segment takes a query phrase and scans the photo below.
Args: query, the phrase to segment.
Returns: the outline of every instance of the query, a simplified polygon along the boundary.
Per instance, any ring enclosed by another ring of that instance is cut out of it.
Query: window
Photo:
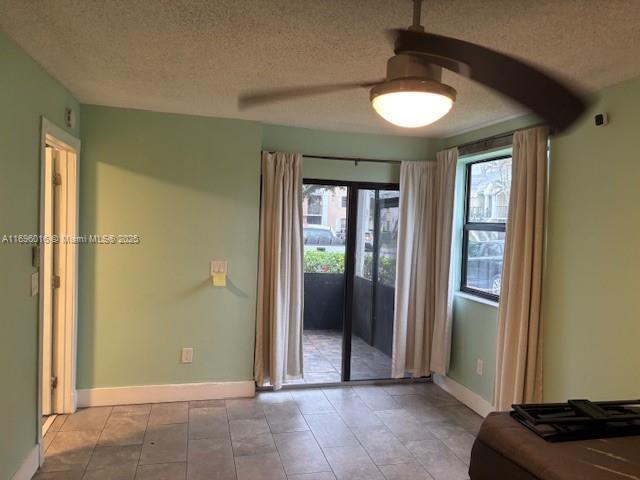
[[[339,218],[338,220],[337,231],[337,235],[344,240],[346,237],[346,233],[347,219],[345,218]]]
[[[323,197],[322,192],[310,191],[312,192],[305,192],[304,195],[306,202],[303,203],[303,209],[304,221],[306,224],[319,225],[322,223],[323,213]]]
[[[309,195],[308,200],[308,215],[322,215],[323,205],[323,199],[322,195],[315,194]]]
[[[465,292],[493,300],[498,301],[500,292],[507,216],[511,183],[511,156],[504,156],[470,163],[466,167],[466,180],[462,262],[461,290]]]
[[[346,195],[341,197],[341,206],[342,208],[346,208],[347,206],[347,202],[348,200]]]

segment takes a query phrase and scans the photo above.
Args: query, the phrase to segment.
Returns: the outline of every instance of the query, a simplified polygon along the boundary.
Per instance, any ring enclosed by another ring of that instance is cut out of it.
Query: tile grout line
[[[329,467],[331,472],[336,479],[337,475],[331,464],[326,456],[324,449],[321,447],[320,443],[313,430],[307,421],[306,417],[302,413],[300,409],[299,410],[315,441]],[[328,398],[322,389],[320,390],[324,397],[334,410],[335,413],[338,414],[334,406]]]
[[[273,436],[274,434],[268,421],[266,413],[264,410],[264,404],[259,407],[261,408],[271,436],[272,442],[273,440],[274,447],[278,456],[285,478],[290,478],[286,471],[283,460],[277,445]],[[294,401],[299,412],[300,411],[298,407],[296,402]]]
[[[231,433],[231,426],[230,424],[231,420],[228,411],[227,399],[222,400],[224,403],[225,413],[227,420],[227,424],[229,437],[229,441],[231,446],[231,451],[235,475],[237,480],[237,466],[235,453],[233,449],[233,441]],[[264,407],[263,409],[263,415],[264,413]],[[266,420],[266,414],[265,416],[265,422]],[[267,424],[268,426],[268,421]]]
[[[187,413],[187,425],[186,440],[185,463],[185,479],[187,478],[188,472],[189,455],[190,443],[190,434],[191,424],[190,420],[191,418],[191,414],[190,401],[186,401]],[[226,412],[226,406],[225,408],[225,414]]]
[[[237,467],[235,459],[235,455],[233,449],[233,441],[231,435],[230,417],[227,408],[227,400],[223,398],[223,402],[227,424],[227,428],[231,450],[232,461],[234,469],[234,475],[237,480]]]
[[[381,420],[382,423],[389,432],[408,452],[411,456],[414,462],[419,465],[433,478],[435,478],[431,472],[419,459],[412,451],[408,449],[405,443]],[[440,438],[436,437],[426,425],[427,422],[423,422],[408,411],[406,412],[428,430],[430,434],[458,459],[465,465],[467,464],[454,453]],[[372,409],[371,409],[374,415],[379,419],[378,412]],[[384,477],[386,477],[377,464],[373,463],[381,472]],[[428,400],[425,396],[418,395],[426,401]],[[363,445],[365,452],[369,453],[365,446]],[[382,466],[393,465],[398,465],[396,464],[386,464]],[[361,398],[356,390],[356,395]],[[386,393],[391,397],[393,397],[393,395]],[[357,440],[359,440],[354,432]],[[404,462],[406,465],[408,462]]]
[[[374,466],[383,478],[387,478],[384,474],[379,468],[379,467],[374,461],[370,454],[366,448],[362,443],[352,428],[344,419],[341,414],[337,410],[332,402],[325,396],[330,403],[336,410],[336,412],[341,419],[344,423],[347,428],[351,433],[358,444],[364,451]],[[352,387],[349,387],[350,390],[354,392],[357,397],[362,401],[361,397],[358,394]],[[375,411],[371,410],[372,413],[378,418]],[[369,407],[365,403],[365,406]]]
[[[142,443],[140,448],[140,452],[138,456],[138,461],[136,465],[136,471],[134,475],[134,480],[136,479],[138,475],[138,471],[140,466],[140,462],[146,436],[153,407],[154,404],[150,404],[149,415],[148,413],[146,424],[145,422],[145,426],[144,433],[142,439]],[[186,478],[186,473],[185,476]]]
[[[465,459],[462,458],[445,443],[444,440],[438,437],[427,427],[426,427],[433,436],[444,445],[445,448],[450,452],[464,464],[468,466],[468,465],[465,460]],[[467,430],[462,427],[459,423],[452,419],[452,423],[460,428],[466,433],[470,434]],[[431,422],[434,423],[436,422]]]
[[[346,425],[354,436],[356,440],[365,452],[371,461],[374,466],[382,477],[386,479],[386,477],[382,471],[373,459],[371,455],[367,449],[362,443],[356,434],[348,424]],[[360,396],[356,389],[355,392],[356,396],[370,409],[372,414],[382,423],[396,440],[401,441],[391,431],[379,418],[376,412],[368,406]],[[409,451],[410,455],[412,453]]]
[[[81,478],[82,480],[86,476],[87,470],[99,441],[100,438],[108,420],[108,419],[111,415],[113,410],[113,406],[111,406],[109,411],[109,415],[107,416],[101,429],[95,444],[94,445],[91,450],[91,454],[88,461],[83,470],[83,473]],[[68,421],[69,416],[65,421],[66,424],[67,419]]]
[[[422,421],[410,412],[407,409],[407,413],[428,430],[430,435],[444,446],[453,456],[459,460],[468,467],[465,461],[461,458],[451,449],[445,444],[443,440],[438,437],[429,429],[428,424],[431,423],[436,423],[434,422],[426,422]],[[433,477],[433,476],[429,470],[419,459],[415,454],[406,447],[406,444],[396,437],[400,442],[409,452],[415,460],[429,475]],[[452,423],[461,428],[468,433],[455,419],[447,419]],[[436,408],[441,409],[447,405],[432,405]],[[429,399],[423,395],[417,395],[426,401]],[[391,433],[395,436],[395,434]]]

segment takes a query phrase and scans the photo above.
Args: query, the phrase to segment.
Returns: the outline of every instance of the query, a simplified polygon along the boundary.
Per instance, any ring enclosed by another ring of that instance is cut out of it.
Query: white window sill
[[[497,302],[464,292],[458,291],[453,294],[457,297],[464,298],[464,299],[487,305],[496,308],[500,305]]]

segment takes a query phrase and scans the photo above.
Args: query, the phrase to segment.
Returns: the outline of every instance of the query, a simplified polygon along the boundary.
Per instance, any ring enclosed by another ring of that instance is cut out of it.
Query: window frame
[[[473,165],[512,158],[512,154],[501,154],[478,160],[469,162],[464,165],[465,169],[464,190],[464,207],[462,231],[462,251],[461,266],[460,291],[465,293],[498,303],[500,299],[500,295],[490,293],[467,286],[468,255],[469,233],[470,230],[481,231],[506,232],[506,223],[488,222],[469,222],[470,205],[471,183],[471,170]],[[504,249],[503,251],[503,262],[504,260]]]

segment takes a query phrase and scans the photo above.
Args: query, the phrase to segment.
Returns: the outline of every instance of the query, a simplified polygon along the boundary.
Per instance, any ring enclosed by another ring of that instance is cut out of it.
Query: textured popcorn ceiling
[[[523,109],[481,86],[447,73],[443,79],[458,90],[458,100],[449,116],[429,127],[411,132],[388,125],[371,110],[366,89],[287,102],[239,113],[236,105],[238,93],[252,89],[383,78],[386,61],[393,52],[383,33],[385,28],[408,26],[411,15],[411,1],[407,0],[49,0],[0,0],[0,27],[84,103],[193,114],[251,119],[272,123],[335,130],[440,136],[452,134],[521,114]],[[422,17],[429,31],[474,42],[530,60],[588,89],[596,89],[640,75],[640,0],[425,0]]]

